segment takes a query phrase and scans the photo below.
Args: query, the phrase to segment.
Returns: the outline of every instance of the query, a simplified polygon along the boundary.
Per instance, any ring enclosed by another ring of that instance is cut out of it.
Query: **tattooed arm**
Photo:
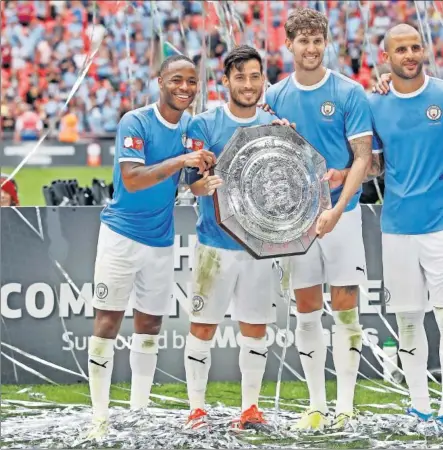
[[[370,181],[380,176],[384,173],[384,160],[383,153],[373,153],[372,156],[371,165],[369,169],[366,177],[363,182],[365,183]],[[332,185],[332,187],[336,187],[344,183],[349,173],[350,169],[351,168],[347,168],[340,171],[340,177],[340,181],[336,183],[336,186]],[[339,175],[335,176],[339,177]]]
[[[343,188],[341,195],[335,207],[342,213],[369,173],[372,162],[372,135],[355,138],[349,142],[354,156],[354,160],[351,168],[347,171]]]
[[[380,176],[384,173],[384,160],[383,153],[373,153],[372,155],[372,159],[370,168],[367,174],[367,176],[364,182],[367,182],[372,180]]]
[[[343,190],[337,203],[332,209],[323,211],[317,221],[316,228],[316,232],[320,238],[333,229],[352,198],[360,187],[368,172],[371,163],[372,149],[372,135],[355,138],[349,142],[354,154],[354,160],[351,167],[342,172],[344,180]]]

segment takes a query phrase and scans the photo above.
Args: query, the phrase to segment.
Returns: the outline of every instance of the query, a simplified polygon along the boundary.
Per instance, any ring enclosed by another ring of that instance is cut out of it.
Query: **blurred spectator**
[[[78,123],[78,119],[74,111],[70,111],[63,116],[60,122],[60,129],[58,137],[60,142],[70,143],[74,143],[78,141],[79,137]]]
[[[1,174],[0,179],[1,192],[0,193],[0,207],[13,206],[19,206],[18,188],[15,180],[10,180],[5,183],[8,178],[7,174]]]
[[[39,139],[43,128],[43,123],[40,117],[37,112],[31,110],[31,106],[28,104],[23,104],[21,108],[21,114],[17,118],[15,126],[14,141],[18,142],[23,141],[34,141]]]
[[[398,22],[407,22],[417,27],[419,14],[423,22],[426,11],[435,54],[435,65],[427,61],[425,69],[431,74],[440,77],[443,72],[443,29],[441,23],[442,2],[386,1],[315,1],[311,0],[235,1],[233,9],[231,2],[214,2],[165,0],[156,2],[134,0],[123,2],[108,0],[87,1],[75,0],[1,1],[1,130],[15,130],[16,139],[39,139],[42,127],[56,130],[54,137],[65,135],[66,124],[59,114],[78,78],[84,71],[86,60],[98,49],[85,77],[70,103],[69,123],[74,122],[72,115],[76,115],[76,139],[92,134],[105,135],[114,133],[118,122],[124,113],[132,108],[131,98],[136,109],[159,98],[158,71],[162,58],[175,49],[200,62],[202,49],[206,47],[205,67],[202,71],[213,86],[208,91],[207,105],[215,105],[226,100],[221,82],[223,67],[222,60],[235,36],[235,42],[253,44],[267,61],[267,76],[270,84],[278,81],[293,71],[292,54],[286,49],[284,24],[290,11],[297,7],[312,7],[328,14],[331,38],[325,53],[325,65],[356,80],[369,90],[374,82],[374,66],[380,66],[384,32]],[[229,27],[220,23],[217,14],[223,6],[228,4],[238,26]],[[129,35],[129,55],[127,45]]]

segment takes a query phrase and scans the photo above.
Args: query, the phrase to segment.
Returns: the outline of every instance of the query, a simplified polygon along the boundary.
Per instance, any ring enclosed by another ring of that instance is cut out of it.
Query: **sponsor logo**
[[[328,102],[324,102],[321,107],[321,113],[325,116],[329,117],[333,115],[335,112],[335,106],[333,102],[327,101]]]
[[[439,120],[441,118],[442,112],[440,107],[436,105],[432,105],[427,109],[426,114],[427,116],[430,120],[435,121]]]
[[[124,138],[124,142],[123,144],[124,148],[128,148],[140,151],[144,149],[144,140],[138,137],[126,137]]]
[[[202,150],[204,147],[204,142],[201,140],[194,139],[190,138],[187,138],[186,141],[186,148],[195,151]]]
[[[239,348],[242,338],[241,332],[231,325],[222,325],[218,327],[213,339],[213,347],[222,349]],[[281,328],[275,329],[269,326],[266,328],[266,346],[270,347],[275,345],[281,348],[285,347],[288,348],[296,346],[295,332]],[[158,335],[158,346],[159,350],[170,349],[179,350],[184,348],[187,334],[174,330],[165,330]],[[77,350],[82,351],[87,351],[90,335],[78,335],[71,331],[67,331],[60,336],[63,343],[62,350],[67,351]],[[368,327],[363,329],[365,337],[363,344],[364,347],[379,344],[379,333],[376,328]],[[117,350],[125,350],[131,349],[132,335],[127,336],[119,334],[113,347]],[[329,327],[325,327],[323,333],[326,345],[330,347],[334,344],[336,326],[332,325]],[[312,358],[312,352],[303,354],[306,356]]]

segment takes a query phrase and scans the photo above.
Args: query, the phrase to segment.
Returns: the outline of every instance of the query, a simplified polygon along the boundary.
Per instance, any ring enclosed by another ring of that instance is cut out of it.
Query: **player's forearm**
[[[208,195],[206,187],[206,183],[205,179],[202,178],[191,185],[190,186],[191,191],[194,196],[204,196]]]
[[[336,205],[337,209],[343,212],[356,192],[359,190],[370,169],[372,154],[372,136],[365,136],[360,138],[355,139],[350,142],[351,147],[354,154],[354,160],[352,165],[347,174],[341,195]]]
[[[367,182],[376,178],[383,174],[384,170],[384,159],[382,154],[380,153],[377,153],[372,155],[371,165],[364,182]]]
[[[141,165],[142,164],[124,162],[123,165],[127,165],[124,169],[122,168],[123,181],[126,188],[129,192],[134,192],[152,187],[170,177],[180,170],[184,167],[184,160],[179,157],[175,157],[167,160],[161,163],[149,166]]]

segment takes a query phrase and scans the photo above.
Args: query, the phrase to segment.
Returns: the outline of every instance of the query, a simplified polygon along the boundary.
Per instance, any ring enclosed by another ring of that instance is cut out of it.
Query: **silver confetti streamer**
[[[182,429],[188,414],[188,409],[165,409],[148,407],[140,411],[132,411],[122,407],[111,407],[110,429],[105,438],[99,441],[88,441],[85,436],[90,425],[91,413],[89,407],[77,405],[61,405],[49,402],[8,402],[2,401],[2,412],[12,405],[16,408],[2,422],[2,448],[27,448],[31,446],[41,448],[188,448],[270,448],[296,447],[301,449],[317,447],[326,444],[329,448],[344,444],[349,448],[351,442],[367,447],[378,448],[425,448],[434,449],[441,448],[443,441],[440,426],[436,422],[420,423],[414,418],[400,414],[375,414],[368,412],[361,414],[342,432],[307,432],[297,433],[288,431],[289,427],[300,418],[300,414],[292,411],[282,410],[279,414],[279,425],[268,435],[260,435],[250,431],[232,431],[231,421],[239,416],[240,408],[217,406],[208,410],[211,421],[210,431],[188,431]],[[265,416],[270,419],[273,411],[264,408]],[[377,404],[367,406],[377,408]],[[273,421],[269,420],[270,424],[277,425]]]

